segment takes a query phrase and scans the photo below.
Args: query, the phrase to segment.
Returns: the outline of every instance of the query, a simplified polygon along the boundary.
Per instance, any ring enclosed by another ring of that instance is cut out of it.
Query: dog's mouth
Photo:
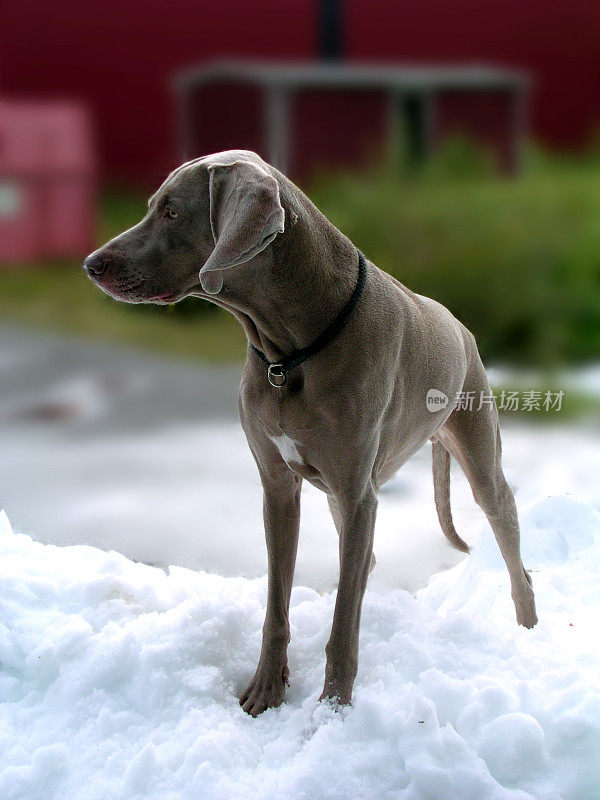
[[[170,305],[178,301],[182,296],[178,293],[168,293],[152,295],[139,292],[120,292],[112,294],[114,298],[128,303],[139,304]]]
[[[179,293],[164,293],[166,294],[155,295],[147,297],[140,302],[145,302],[159,304],[171,304],[175,302],[179,299]]]
[[[155,281],[140,270],[121,270],[114,274],[95,274],[86,270],[91,280],[107,295],[115,300],[131,304],[143,304],[170,305],[177,302],[187,296],[191,288],[196,285],[195,280],[198,273],[194,272],[194,280],[187,284],[183,281],[181,286],[175,286],[173,281],[170,289],[160,285],[160,280]]]
[[[113,284],[97,282],[97,284],[107,295],[116,300],[132,304],[142,304],[146,303],[150,304],[167,305],[177,302],[183,296],[178,292],[172,292],[154,293],[149,289],[140,284],[134,286],[125,284],[126,285]]]

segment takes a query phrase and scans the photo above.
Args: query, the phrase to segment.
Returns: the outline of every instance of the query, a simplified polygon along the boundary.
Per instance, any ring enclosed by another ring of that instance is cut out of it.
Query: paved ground
[[[237,417],[237,392],[240,368],[220,368],[173,361],[116,345],[107,345],[51,334],[0,325],[0,426],[40,423],[63,422],[61,433],[66,436],[102,436],[108,432],[153,430],[157,425],[203,419],[233,419]]]
[[[239,368],[221,368],[179,363],[122,348],[0,326],[0,499],[16,529],[51,544],[88,544],[120,551],[132,558],[166,566],[171,563],[233,575],[260,576],[267,569],[262,521],[262,494],[258,475],[236,416]],[[411,520],[409,538],[380,542],[380,553],[401,545],[403,552],[388,559],[389,577],[413,588],[423,584],[430,573],[459,559],[441,537],[431,501],[430,458],[427,447],[389,487],[379,515],[396,532],[397,502]],[[337,573],[337,540],[323,494],[305,484],[301,542],[296,579],[324,589],[335,585]],[[415,511],[422,502],[428,506],[425,514]]]
[[[165,566],[173,564],[231,575],[259,576],[265,574],[266,556],[262,523],[262,495],[258,475],[237,419],[238,368],[220,369],[170,361],[126,349],[0,326],[0,505],[5,508],[15,528],[49,544],[87,544],[120,551],[131,558]],[[426,584],[430,575],[456,563],[462,556],[447,545],[438,525],[433,502],[429,446],[419,451],[381,492],[375,541],[378,566],[370,582],[414,590]],[[521,509],[541,494],[571,492],[592,497],[598,473],[600,452],[598,428],[515,425],[503,420],[505,468]],[[321,590],[330,590],[337,581],[337,541],[324,495],[304,482],[301,533],[296,581]],[[458,468],[453,468],[452,501],[458,530],[470,544],[477,539],[485,523]]]

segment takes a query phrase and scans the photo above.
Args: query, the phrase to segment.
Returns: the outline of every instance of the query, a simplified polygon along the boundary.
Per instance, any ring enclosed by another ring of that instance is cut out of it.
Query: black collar
[[[321,350],[338,335],[359,302],[365,286],[367,270],[364,255],[358,250],[359,274],[356,286],[350,298],[339,314],[327,328],[307,347],[294,351],[288,356],[276,362],[270,362],[263,352],[251,344],[252,349],[268,367],[268,379],[271,385],[277,387],[283,387],[287,380],[287,373],[300,365],[310,357]]]

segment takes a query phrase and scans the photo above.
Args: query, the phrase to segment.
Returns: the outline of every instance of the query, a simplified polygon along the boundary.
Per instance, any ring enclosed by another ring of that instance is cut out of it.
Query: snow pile
[[[5,514],[0,515],[0,572],[2,580],[1,657],[0,797],[4,800],[132,800],[136,798],[219,800],[288,798],[352,800],[596,800],[600,795],[600,657],[598,639],[600,596],[600,513],[570,495],[539,498],[522,512],[524,555],[534,579],[540,623],[532,632],[516,627],[506,574],[490,532],[483,533],[470,558],[435,578],[416,597],[403,590],[368,591],[364,603],[360,664],[353,707],[338,712],[316,701],[322,687],[325,649],[336,595],[295,586],[292,598],[291,684],[284,705],[253,720],[240,709],[237,698],[252,675],[258,655],[266,595],[266,580],[223,577],[173,566],[168,573],[88,546],[55,547],[13,533]]]

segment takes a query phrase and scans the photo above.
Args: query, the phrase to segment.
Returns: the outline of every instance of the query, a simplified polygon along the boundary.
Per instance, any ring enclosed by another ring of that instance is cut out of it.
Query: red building
[[[210,4],[189,0],[113,0],[83,5],[75,0],[56,0],[51,4],[37,0],[5,0],[0,7],[0,91],[6,96],[85,99],[95,119],[101,164],[106,174],[155,184],[179,158],[175,111],[170,84],[171,76],[190,66],[222,57],[303,61],[316,59],[322,49],[322,6],[315,0],[225,0]],[[487,63],[502,69],[522,71],[532,77],[529,129],[535,137],[550,146],[575,149],[587,143],[600,127],[600,3],[596,0],[572,0],[566,8],[563,0],[455,0],[451,3],[436,0],[346,0],[339,11],[343,55],[348,62],[463,65]]]

